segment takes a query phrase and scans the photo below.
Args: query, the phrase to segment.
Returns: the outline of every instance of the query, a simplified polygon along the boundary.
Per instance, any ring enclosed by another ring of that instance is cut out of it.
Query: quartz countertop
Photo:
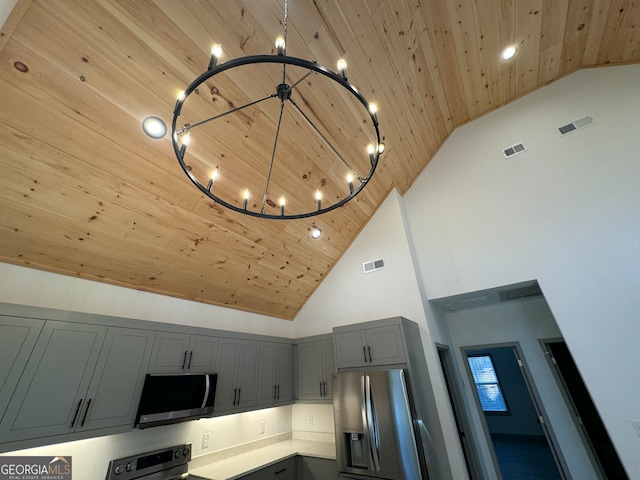
[[[298,455],[329,459],[336,459],[335,443],[313,440],[289,439],[220,460],[189,470],[189,473],[211,480],[233,480],[241,477],[290,457]]]

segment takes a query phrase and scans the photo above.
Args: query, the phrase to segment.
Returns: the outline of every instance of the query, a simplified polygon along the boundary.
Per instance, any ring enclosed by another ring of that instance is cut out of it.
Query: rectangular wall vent
[[[518,299],[522,299],[537,296],[542,295],[542,291],[537,283],[536,284],[529,286],[499,292],[499,297],[502,302]]]
[[[363,267],[364,273],[368,273],[384,268],[384,261],[385,260],[381,259],[379,260],[371,261],[363,263]]]
[[[523,152],[526,151],[525,146],[521,143],[514,145],[503,150],[503,155],[507,158]]]
[[[559,132],[563,136],[592,124],[594,118],[587,116],[573,122],[558,128]]]

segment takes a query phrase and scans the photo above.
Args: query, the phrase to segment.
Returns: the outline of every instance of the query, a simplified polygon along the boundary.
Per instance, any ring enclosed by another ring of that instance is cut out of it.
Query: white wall
[[[200,327],[285,337],[291,339],[293,332],[293,323],[276,318],[170,297],[43,271],[4,263],[0,263],[0,302],[42,307],[167,323],[181,324]]]
[[[640,230],[640,95],[638,91],[640,65],[632,65],[579,71],[456,130],[404,197],[425,296],[434,299],[537,279],[630,477],[640,478],[639,440],[629,420],[640,418],[640,388],[637,379],[640,296]],[[588,115],[594,118],[595,124],[561,138],[556,128]],[[522,141],[528,151],[507,160],[502,155],[502,149]]]
[[[331,333],[333,326],[338,326],[391,317],[401,316],[422,324],[425,318],[417,285],[401,212],[401,198],[395,189],[389,195],[375,214],[303,307],[294,320],[294,332],[296,338],[323,333]],[[367,274],[363,273],[363,262],[384,259],[385,268]]]

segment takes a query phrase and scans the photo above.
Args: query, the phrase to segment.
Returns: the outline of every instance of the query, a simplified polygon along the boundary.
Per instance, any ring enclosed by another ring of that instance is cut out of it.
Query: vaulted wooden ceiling
[[[316,61],[330,69],[341,56],[348,61],[348,77],[368,99],[378,102],[381,133],[387,148],[369,185],[354,201],[323,216],[297,220],[265,220],[222,209],[198,191],[179,168],[169,139],[153,140],[143,134],[140,123],[147,115],[158,115],[170,124],[176,94],[207,68],[211,44],[222,43],[223,61],[247,55],[274,53],[273,40],[283,33],[284,0],[19,0],[0,35],[0,261],[292,320],[393,187],[404,194],[454,128],[580,68],[640,61],[640,3],[634,0],[528,0],[289,0],[287,54]],[[291,176],[278,187],[326,189],[327,175],[314,170],[323,148],[317,138],[288,135],[282,142],[285,171]],[[272,113],[253,111],[233,124],[247,141],[227,141],[206,161],[207,152],[194,150],[194,170],[208,168],[227,155],[256,155],[270,147],[259,127],[274,122]],[[252,97],[262,82],[272,85],[264,72],[241,71],[227,82],[209,82],[197,108],[214,105],[218,113]],[[342,105],[340,93],[318,114],[319,124],[337,125],[336,144],[361,147],[363,125],[348,126],[351,109]],[[330,93],[311,77],[304,86],[310,102]],[[500,60],[500,50],[511,44],[517,45],[517,57],[507,62]],[[313,224],[324,230],[319,241],[309,238]],[[306,151],[312,159],[300,159]]]

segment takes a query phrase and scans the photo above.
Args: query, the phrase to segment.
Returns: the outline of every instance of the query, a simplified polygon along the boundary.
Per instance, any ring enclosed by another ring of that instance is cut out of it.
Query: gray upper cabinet
[[[302,400],[328,400],[332,399],[332,389],[331,376],[335,371],[334,348],[333,339],[331,335],[328,335],[308,341],[303,339],[297,343],[297,399]]]
[[[21,380],[0,424],[0,438],[5,442],[45,437],[81,431],[133,424],[138,400],[150,356],[154,332],[88,324],[47,321],[26,366]]]
[[[17,388],[0,425],[0,437],[3,442],[56,435],[74,431],[83,415],[87,399],[86,395],[108,327],[53,321],[49,321],[45,325],[23,374],[23,378]]]
[[[293,398],[293,349],[291,344],[287,343],[265,342],[261,342],[260,347],[258,405],[262,406],[271,405],[278,405],[291,402]]]
[[[167,332],[157,332],[156,341],[153,349],[152,358],[149,368],[149,373],[215,373],[219,339],[213,336],[195,335]]]
[[[88,404],[76,430],[91,430],[103,428],[134,424],[138,406],[156,332],[144,330],[110,327],[86,396]]]
[[[220,339],[220,344],[218,360],[218,374],[214,407],[215,412],[225,412],[230,413],[234,410],[244,410],[257,404],[259,342],[235,339]]]
[[[43,326],[45,321],[35,319],[0,316],[0,422],[3,417],[8,404],[16,387]]]
[[[366,328],[356,325],[334,328],[334,335],[337,363],[338,368],[351,368],[403,364],[407,362],[401,325],[382,325]]]

